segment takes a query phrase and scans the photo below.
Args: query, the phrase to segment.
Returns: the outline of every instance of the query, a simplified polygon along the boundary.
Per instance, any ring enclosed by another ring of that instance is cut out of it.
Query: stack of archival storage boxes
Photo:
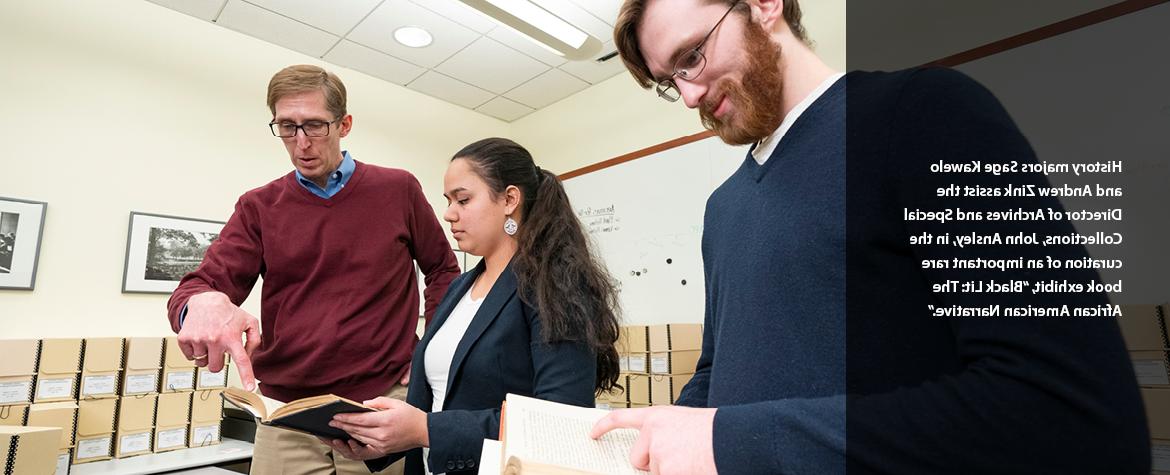
[[[37,357],[40,347],[40,340],[0,340],[0,354],[5,355],[0,360],[0,426],[21,426],[25,423],[33,396],[33,389],[37,371]]]
[[[648,326],[648,334],[650,386],[649,393],[651,405],[672,405],[678,398],[681,390],[692,377],[701,352],[703,330],[700,324],[672,324]]]
[[[163,337],[135,337],[126,339],[124,355],[124,365],[116,427],[114,457],[121,458],[151,453],[154,431],[156,410],[160,386],[163,363]]]
[[[196,369],[194,361],[187,359],[178,344],[177,338],[172,336],[165,339],[161,390],[158,397],[153,444],[155,453],[187,448],[188,444],[192,398],[195,389]]]
[[[48,426],[60,428],[61,432],[56,451],[58,473],[67,473],[72,459],[76,459],[78,449],[75,431],[79,421],[79,406],[78,401],[81,378],[83,373],[84,341],[78,338],[56,338],[41,340],[40,347],[37,357],[37,376],[33,402],[25,422],[26,426]]]
[[[198,368],[191,409],[191,420],[188,443],[189,447],[198,447],[220,443],[222,438],[221,430],[223,415],[223,402],[222,393],[227,386],[229,369],[231,361],[230,355],[224,354],[224,367],[218,372],[211,372],[206,366]]]
[[[1121,315],[1118,321],[1137,376],[1145,406],[1152,442],[1152,469],[1154,474],[1170,475],[1170,362],[1167,351],[1170,346],[1167,336],[1166,318],[1168,308],[1164,305],[1121,305]]]
[[[82,342],[82,368],[78,398],[75,402],[77,411],[73,426],[66,428],[71,434],[75,448],[72,452],[73,463],[81,463],[107,459],[113,456],[115,427],[119,390],[124,362],[125,341],[121,338],[88,338]]]

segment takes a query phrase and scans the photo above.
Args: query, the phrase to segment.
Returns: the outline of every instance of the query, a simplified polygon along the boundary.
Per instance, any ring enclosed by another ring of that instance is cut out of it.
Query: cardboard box
[[[118,422],[115,437],[115,447],[114,458],[120,458],[147,453],[151,452],[151,444],[154,432],[154,423],[158,396],[154,394],[122,397],[118,414]]]
[[[120,399],[91,399],[78,401],[79,408],[75,442],[75,448],[73,452],[73,464],[93,461],[110,459],[113,453],[113,439],[117,422],[115,418]]]
[[[118,385],[122,362],[125,341],[121,338],[91,338],[85,340],[79,399],[100,398],[112,398],[118,396]]]
[[[649,372],[650,353],[631,353],[620,355],[619,367],[625,367],[621,370],[631,373],[646,374]]]
[[[648,351],[652,353],[661,352],[691,350],[700,350],[702,346],[702,326],[698,324],[663,324],[648,327]]]
[[[155,418],[155,429],[153,441],[154,451],[157,453],[187,447],[187,432],[191,417],[192,392],[180,392],[178,393],[165,393],[158,396],[158,400]]]
[[[229,364],[225,363],[224,367],[218,372],[213,373],[206,367],[202,367],[198,368],[198,374],[196,380],[196,390],[219,389],[226,388],[228,380]]]
[[[33,404],[29,409],[27,426],[57,427],[62,429],[61,439],[57,450],[66,450],[73,447],[76,425],[78,417],[78,403],[70,402],[43,403]]]
[[[9,474],[46,474],[51,473],[55,470],[58,450],[57,445],[61,437],[61,429],[54,427],[27,427],[5,426],[0,428],[0,473]]]
[[[1134,351],[1163,350],[1167,348],[1163,308],[1158,305],[1121,305],[1122,315],[1117,320],[1128,349]]]
[[[162,369],[163,357],[163,337],[158,337],[128,338],[125,347],[125,367],[121,395],[126,396],[157,393],[159,388],[159,377]]]
[[[644,353],[649,352],[647,331],[649,327],[642,325],[621,326],[619,333],[619,345],[618,349],[619,353]]]
[[[0,406],[27,404],[33,400],[33,381],[36,374],[37,354],[40,344],[39,340],[0,340],[0,354],[5,355],[0,360]]]
[[[72,464],[72,449],[64,449],[58,453],[56,463],[56,470],[54,475],[67,475],[70,473]]]
[[[162,387],[161,392],[165,393],[194,390],[196,369],[195,362],[186,358],[178,344],[177,337],[172,337],[165,338],[163,364]]]
[[[220,430],[223,410],[222,390],[212,390],[195,391],[192,396],[191,419],[188,444],[189,447],[197,447],[215,444],[220,442],[221,438]]]
[[[650,375],[651,382],[650,397],[651,405],[672,405],[678,398],[682,389],[692,378],[693,374],[683,374],[679,375]]]
[[[1143,386],[1164,387],[1170,387],[1170,364],[1168,364],[1168,352],[1164,351],[1129,351],[1139,385]]]
[[[650,365],[649,372],[652,374],[687,374],[694,373],[702,350],[688,350],[686,351],[674,351],[666,353],[654,353],[650,354]]]
[[[77,385],[78,377],[81,371],[82,347],[82,339],[42,339],[38,368],[38,374],[33,402],[52,402],[72,400],[77,398]]]
[[[23,405],[0,406],[0,426],[19,426],[26,425],[29,408],[29,404],[21,404]]]
[[[647,375],[630,374],[628,378],[628,399],[631,404],[637,404],[650,405],[650,377]]]
[[[596,397],[596,402],[603,403],[624,403],[628,402],[628,387],[629,389],[628,375],[620,374],[616,382],[621,388],[614,387],[611,391],[602,393]]]

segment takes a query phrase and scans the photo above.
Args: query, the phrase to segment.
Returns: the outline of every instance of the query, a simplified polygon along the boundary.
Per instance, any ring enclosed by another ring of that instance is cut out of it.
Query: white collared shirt
[[[752,152],[753,157],[759,165],[764,164],[774,151],[779,143],[787,132],[804,111],[806,110],[834,84],[843,77],[845,73],[835,73],[824,81],[789,112],[784,118],[777,130],[759,142]]]

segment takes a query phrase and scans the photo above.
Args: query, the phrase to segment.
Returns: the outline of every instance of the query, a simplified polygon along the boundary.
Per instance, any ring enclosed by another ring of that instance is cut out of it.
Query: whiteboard
[[[594,249],[615,279],[618,286],[624,324],[699,323],[703,321],[704,303],[704,279],[700,248],[705,204],[710,194],[737,169],[746,156],[747,147],[730,147],[714,136],[610,167],[564,180],[564,186],[573,207],[593,242]]]

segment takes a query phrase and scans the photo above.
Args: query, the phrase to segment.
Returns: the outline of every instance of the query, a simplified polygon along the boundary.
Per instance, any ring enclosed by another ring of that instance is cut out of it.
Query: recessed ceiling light
[[[432,35],[423,28],[415,26],[405,26],[395,30],[393,34],[396,41],[406,46],[414,48],[419,48],[427,46],[431,44],[433,40]]]

